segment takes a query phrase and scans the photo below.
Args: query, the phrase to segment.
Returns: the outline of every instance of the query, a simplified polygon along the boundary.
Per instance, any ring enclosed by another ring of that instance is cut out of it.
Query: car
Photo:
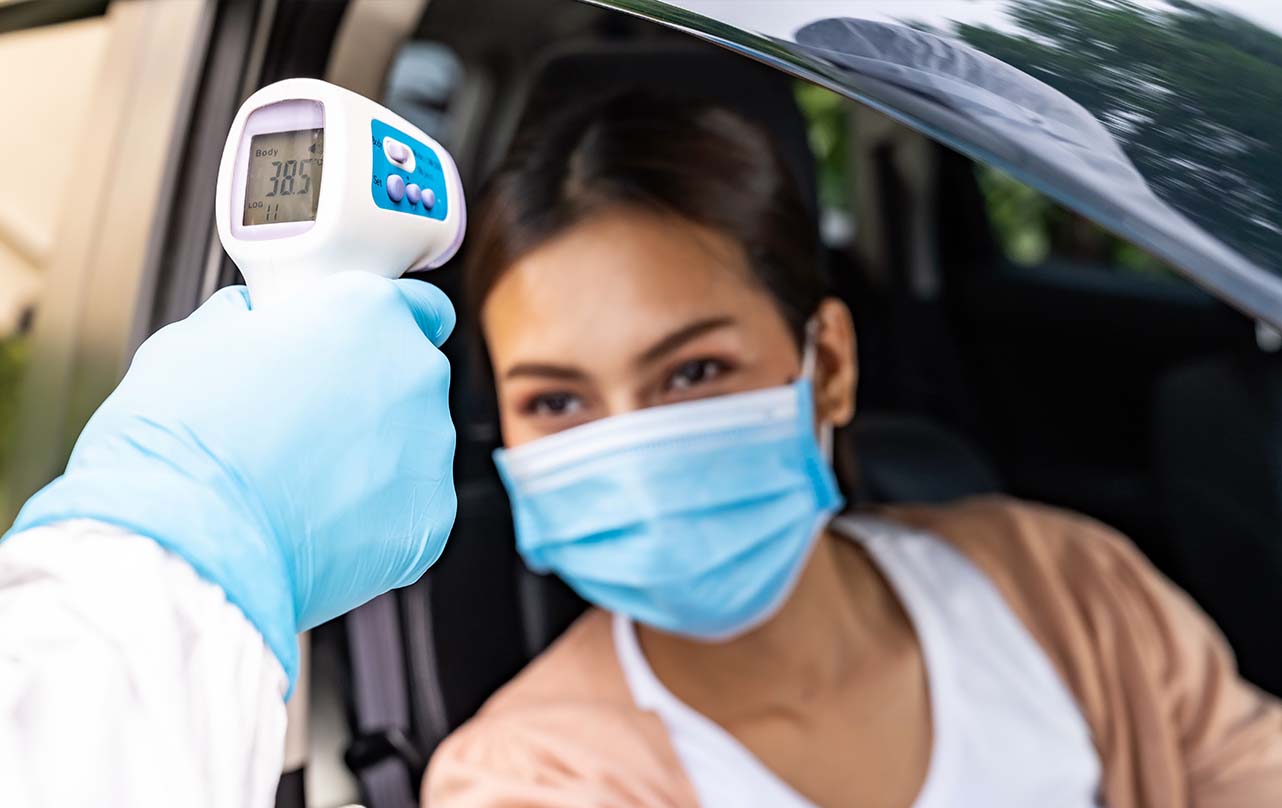
[[[81,425],[118,379],[139,342],[238,277],[215,237],[212,193],[224,136],[239,103],[257,87],[288,76],[318,76],[379,99],[451,149],[468,188],[477,188],[530,116],[594,91],[628,84],[711,96],[764,122],[779,139],[821,219],[827,269],[858,322],[861,381],[855,435],[865,502],[938,501],[997,491],[1077,510],[1118,528],[1219,622],[1247,678],[1282,695],[1282,657],[1275,640],[1282,593],[1282,136],[1282,12],[1258,3],[1089,0],[726,3],[713,0],[441,0],[395,3],[331,0],[46,3],[29,0],[0,7],[0,66],[16,40],[80,57],[45,93],[70,92],[87,112],[58,111],[85,192],[41,202],[60,215],[35,256],[47,256],[33,321],[22,338],[26,375],[11,382],[10,442],[1,459],[10,508],[58,471]],[[584,604],[557,580],[529,573],[516,555],[508,506],[489,457],[499,440],[494,408],[463,338],[446,344],[454,370],[459,520],[443,559],[422,579],[312,633],[310,685],[291,702],[291,749],[277,804],[327,806],[358,799],[373,807],[417,804],[418,780],[434,747],[563,630]],[[424,277],[457,293],[459,260]],[[15,230],[0,206],[0,244]],[[18,193],[0,179],[0,202]]]

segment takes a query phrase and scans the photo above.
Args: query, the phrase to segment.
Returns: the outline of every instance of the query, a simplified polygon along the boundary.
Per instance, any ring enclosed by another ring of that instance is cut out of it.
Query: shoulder
[[[1067,511],[1003,497],[980,497],[944,507],[906,508],[894,511],[891,518],[937,536],[961,552],[994,584],[1014,612],[1061,665],[1074,665],[1087,648],[1119,642],[1126,638],[1144,652],[1165,653],[1172,625],[1184,628],[1199,622],[1198,631],[1214,630],[1188,596],[1171,584],[1125,536],[1094,519]]]
[[[1100,582],[1100,575],[1156,575],[1143,557],[1125,537],[1102,523],[1085,516],[1060,509],[1000,496],[983,496],[944,506],[906,506],[887,509],[886,515],[895,521],[935,535],[959,550],[986,573],[1000,578],[999,585],[1017,583],[1005,580],[1017,576],[1029,586],[1041,587],[1048,579],[1072,579],[1090,573],[1093,580]]]
[[[1133,706],[1152,702],[1173,659],[1182,655],[1172,638],[1193,637],[1219,643],[1213,627],[1187,597],[1162,577],[1124,536],[1094,520],[1062,510],[1003,497],[981,497],[942,507],[909,507],[892,509],[887,515],[895,521],[930,534],[955,548],[982,572],[1049,657],[1073,692],[1097,736],[1120,718],[1113,707],[1121,700]]]
[[[889,518],[939,538],[956,549],[982,572],[1058,667],[1080,698],[1089,701],[1099,677],[1151,677],[1156,660],[1170,657],[1172,633],[1196,631],[1200,636],[1214,630],[1186,595],[1169,583],[1125,537],[1095,520],[1062,510],[1003,497],[982,497],[943,507],[911,507],[891,509]]]
[[[487,702],[480,712],[443,743],[433,758],[424,787],[432,805],[467,806],[520,804],[541,805],[688,805],[689,788],[659,718],[636,707],[615,656],[610,615],[594,609],[578,620],[562,637]]]
[[[1215,626],[1190,598],[1159,573],[1126,538],[1096,521],[1063,511],[1002,498],[982,498],[943,508],[902,508],[888,514],[892,519],[940,537],[959,550],[987,575],[1049,655],[1077,699],[1105,762],[1105,792],[1117,804],[1146,791],[1156,805],[1191,798],[1196,804],[1275,805],[1282,790],[1282,704],[1239,679],[1230,650]]]
[[[611,614],[597,609],[590,609],[559,638],[533,661],[514,679],[498,691],[481,710],[483,716],[519,711],[535,705],[561,705],[630,706],[632,702],[630,693],[617,659],[613,642]]]
[[[964,537],[962,532],[968,528],[980,528],[985,533],[1001,532],[1009,539],[1029,538],[1034,532],[1040,537],[1050,535],[1052,541],[1080,541],[1082,536],[1113,533],[1106,526],[1085,516],[1054,507],[1017,499],[1003,495],[985,495],[965,499],[945,505],[897,505],[884,508],[889,517],[911,526],[947,534],[942,537],[949,540],[978,537]]]

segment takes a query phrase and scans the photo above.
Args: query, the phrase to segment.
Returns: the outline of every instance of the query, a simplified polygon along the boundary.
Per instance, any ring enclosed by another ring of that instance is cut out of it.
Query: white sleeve
[[[218,587],[198,577],[188,565],[149,540],[96,522],[74,521],[26,531],[0,544],[0,806],[31,806],[272,806],[283,754],[286,679],[282,667],[251,624]]]

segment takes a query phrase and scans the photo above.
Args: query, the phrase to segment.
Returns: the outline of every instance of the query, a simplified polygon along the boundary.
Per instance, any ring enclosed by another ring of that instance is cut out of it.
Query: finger
[[[430,341],[439,348],[451,334],[456,324],[456,315],[453,305],[445,294],[437,286],[415,279],[404,278],[393,281],[410,307],[421,330]]]

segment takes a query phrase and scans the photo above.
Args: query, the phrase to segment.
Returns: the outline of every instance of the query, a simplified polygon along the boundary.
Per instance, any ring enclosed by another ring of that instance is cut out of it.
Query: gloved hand
[[[433,286],[416,280],[390,280],[354,271],[325,277],[292,299],[265,310],[251,310],[245,287],[223,289],[185,320],[162,329],[140,347],[123,381],[90,420],[76,444],[65,473],[27,502],[10,533],[67,519],[87,518],[118,525],[154,540],[190,563],[200,575],[220,586],[258,629],[286,670],[292,688],[297,668],[297,634],[391,589],[413,583],[440,555],[457,510],[451,469],[456,438],[448,410],[449,366],[437,348],[453,330],[455,314],[446,296]]]

